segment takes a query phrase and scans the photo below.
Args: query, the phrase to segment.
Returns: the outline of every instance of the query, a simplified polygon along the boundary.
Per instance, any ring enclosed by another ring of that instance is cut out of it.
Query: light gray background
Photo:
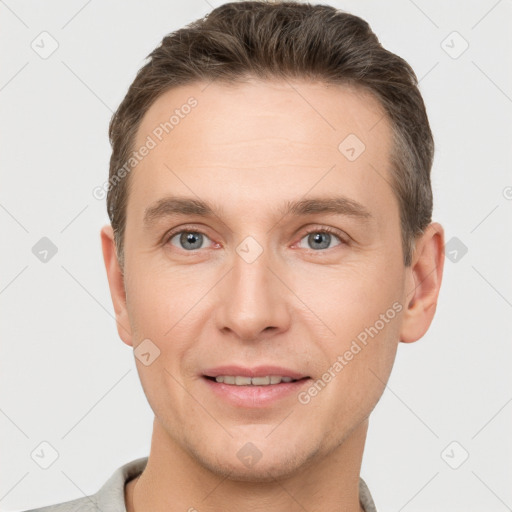
[[[1,434],[0,511],[17,511],[94,494],[119,465],[148,454],[153,416],[139,382],[132,352],[118,337],[101,254],[99,230],[108,220],[105,203],[94,198],[91,191],[107,179],[109,152],[107,124],[145,58],[164,35],[205,14],[223,1],[71,1],[27,2],[0,0],[2,64],[0,68],[1,125],[2,129],[0,211],[2,238],[0,289],[2,340],[0,363],[0,430]],[[468,248],[467,254],[458,253],[457,262],[447,260],[437,314],[425,338],[410,345],[401,344],[388,387],[372,415],[362,471],[380,511],[503,511],[512,509],[511,427],[512,419],[511,359],[512,163],[512,58],[512,1],[353,0],[327,3],[366,18],[384,46],[405,58],[415,68],[426,103],[437,148],[432,178],[435,200],[434,219],[444,224],[447,241],[455,237]],[[47,469],[42,469],[31,456],[46,441],[58,452],[58,459]],[[59,248],[57,254],[44,264],[31,251],[40,238],[47,237]],[[60,45],[53,54],[44,60],[30,45],[50,48],[50,39],[41,40],[46,30]],[[452,57],[463,49],[463,37],[470,47],[456,59]],[[450,468],[459,464],[467,450],[469,458],[457,469]]]

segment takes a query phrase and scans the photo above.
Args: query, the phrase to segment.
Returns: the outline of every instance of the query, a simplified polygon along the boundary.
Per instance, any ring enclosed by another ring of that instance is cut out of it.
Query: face
[[[363,424],[379,399],[392,367],[413,278],[403,264],[398,204],[390,184],[391,128],[377,100],[363,90],[319,84],[252,81],[237,85],[195,84],[173,89],[160,96],[143,118],[135,146],[153,146],[131,173],[124,246],[126,303],[116,308],[124,342],[152,355],[136,362],[143,387],[167,444],[185,451],[208,470],[241,479],[264,479],[290,474],[331,453]],[[297,381],[261,386],[235,386],[229,376],[252,377],[291,376]],[[184,201],[204,202],[212,211],[190,208]],[[178,108],[178,113],[168,134],[161,127]],[[224,384],[213,378],[228,375]]]

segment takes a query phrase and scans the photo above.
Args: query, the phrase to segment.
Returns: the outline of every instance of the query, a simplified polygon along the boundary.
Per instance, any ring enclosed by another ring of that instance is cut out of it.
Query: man
[[[107,202],[111,225],[101,229],[103,253],[119,334],[124,343],[132,347],[142,386],[155,415],[150,455],[120,467],[97,494],[41,510],[192,511],[374,511],[375,505],[360,472],[370,413],[380,398],[391,371],[399,342],[412,342],[424,336],[433,319],[442,278],[444,235],[441,225],[431,222],[432,200],[430,180],[434,143],[414,72],[404,60],[382,48],[366,21],[328,6],[293,3],[240,2],[222,5],[200,20],[166,37],[138,74],[110,124],[112,151]]]

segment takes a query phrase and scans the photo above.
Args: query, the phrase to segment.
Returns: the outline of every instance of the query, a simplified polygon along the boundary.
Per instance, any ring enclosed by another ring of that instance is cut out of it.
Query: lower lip
[[[209,387],[212,392],[232,405],[239,407],[252,408],[261,408],[266,407],[280,400],[297,394],[311,379],[309,378],[287,383],[274,384],[263,386],[252,386],[254,385],[243,386],[231,385],[217,382],[204,377],[203,379]]]

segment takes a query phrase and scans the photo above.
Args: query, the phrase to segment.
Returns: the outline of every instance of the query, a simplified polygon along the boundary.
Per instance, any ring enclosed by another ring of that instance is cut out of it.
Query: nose
[[[234,257],[232,269],[219,285],[217,292],[216,322],[218,329],[225,334],[230,333],[240,340],[245,341],[255,341],[269,338],[287,330],[290,326],[290,301],[293,294],[286,285],[286,278],[272,257],[268,255],[268,251],[263,251],[253,262],[237,253]]]

